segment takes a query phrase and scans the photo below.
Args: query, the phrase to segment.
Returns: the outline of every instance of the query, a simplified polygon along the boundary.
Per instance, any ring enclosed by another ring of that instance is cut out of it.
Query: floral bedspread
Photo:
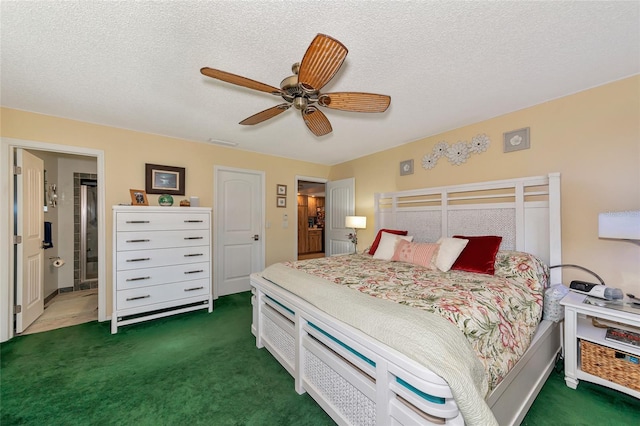
[[[526,253],[510,251],[500,251],[496,258],[496,271],[494,276],[457,271],[442,272],[429,270],[420,266],[402,262],[392,262],[375,259],[371,256],[358,254],[323,258],[294,262],[286,262],[285,265],[354,289],[369,295],[422,309],[442,316],[458,327],[466,336],[486,370],[490,389],[497,385],[528,348],[542,315],[543,295],[548,279],[548,268],[536,257]]]

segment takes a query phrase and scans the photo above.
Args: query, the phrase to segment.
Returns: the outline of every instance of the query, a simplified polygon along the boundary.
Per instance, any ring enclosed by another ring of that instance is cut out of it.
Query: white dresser
[[[114,247],[113,266],[113,307],[111,332],[115,334],[120,326],[190,311],[207,308],[210,313],[213,309],[211,271],[211,208],[177,207],[113,206]]]

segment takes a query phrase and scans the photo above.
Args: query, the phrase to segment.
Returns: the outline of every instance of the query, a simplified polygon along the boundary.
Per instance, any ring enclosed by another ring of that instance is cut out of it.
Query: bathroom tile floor
[[[58,294],[45,305],[44,313],[22,333],[23,335],[37,333],[79,324],[92,321],[97,321],[98,317],[98,289],[91,289]]]

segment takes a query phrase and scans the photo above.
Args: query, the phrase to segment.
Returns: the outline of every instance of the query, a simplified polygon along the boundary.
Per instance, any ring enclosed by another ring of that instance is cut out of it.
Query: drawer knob
[[[128,301],[138,300],[141,299],[150,298],[150,295],[146,295],[144,296],[138,296],[125,299]]]
[[[150,223],[150,221],[136,220],[132,220],[134,221],[126,221],[126,223],[131,224],[137,224]]]
[[[186,292],[191,291],[200,290],[204,288],[203,286],[199,287],[188,288],[184,290]]]
[[[139,277],[126,279],[127,282],[133,281],[137,281],[150,279],[150,277],[148,276],[144,277]]]
[[[203,253],[195,253],[191,254],[185,254],[184,257],[190,257],[203,256]]]
[[[151,259],[149,258],[136,258],[134,259],[127,259],[126,262],[132,262],[147,261]]]
[[[151,240],[147,239],[136,239],[132,240],[126,240],[127,243],[135,243],[144,242],[148,242]]]
[[[201,273],[205,271],[201,270],[194,270],[192,271],[185,271],[184,274],[188,274]]]
[[[204,221],[202,220],[186,220],[183,222],[188,223],[201,223]]]
[[[201,236],[197,237],[184,237],[185,240],[199,240],[204,238]]]

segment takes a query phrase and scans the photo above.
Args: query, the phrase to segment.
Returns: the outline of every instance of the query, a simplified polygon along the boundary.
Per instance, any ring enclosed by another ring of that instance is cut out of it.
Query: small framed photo
[[[504,140],[504,152],[506,153],[530,148],[530,128],[529,127],[503,133]]]
[[[134,189],[130,189],[131,202],[133,206],[149,206],[146,192],[143,190]]]
[[[277,195],[280,196],[286,196],[287,194],[287,187],[286,185],[278,184],[277,187]]]
[[[414,159],[409,159],[411,160],[407,160],[400,162],[400,174],[401,176],[413,174],[414,170]]]
[[[277,207],[280,208],[286,208],[286,197],[277,196]]]
[[[145,189],[148,194],[158,194],[181,195],[185,195],[185,168],[159,165],[155,164],[145,164]]]

